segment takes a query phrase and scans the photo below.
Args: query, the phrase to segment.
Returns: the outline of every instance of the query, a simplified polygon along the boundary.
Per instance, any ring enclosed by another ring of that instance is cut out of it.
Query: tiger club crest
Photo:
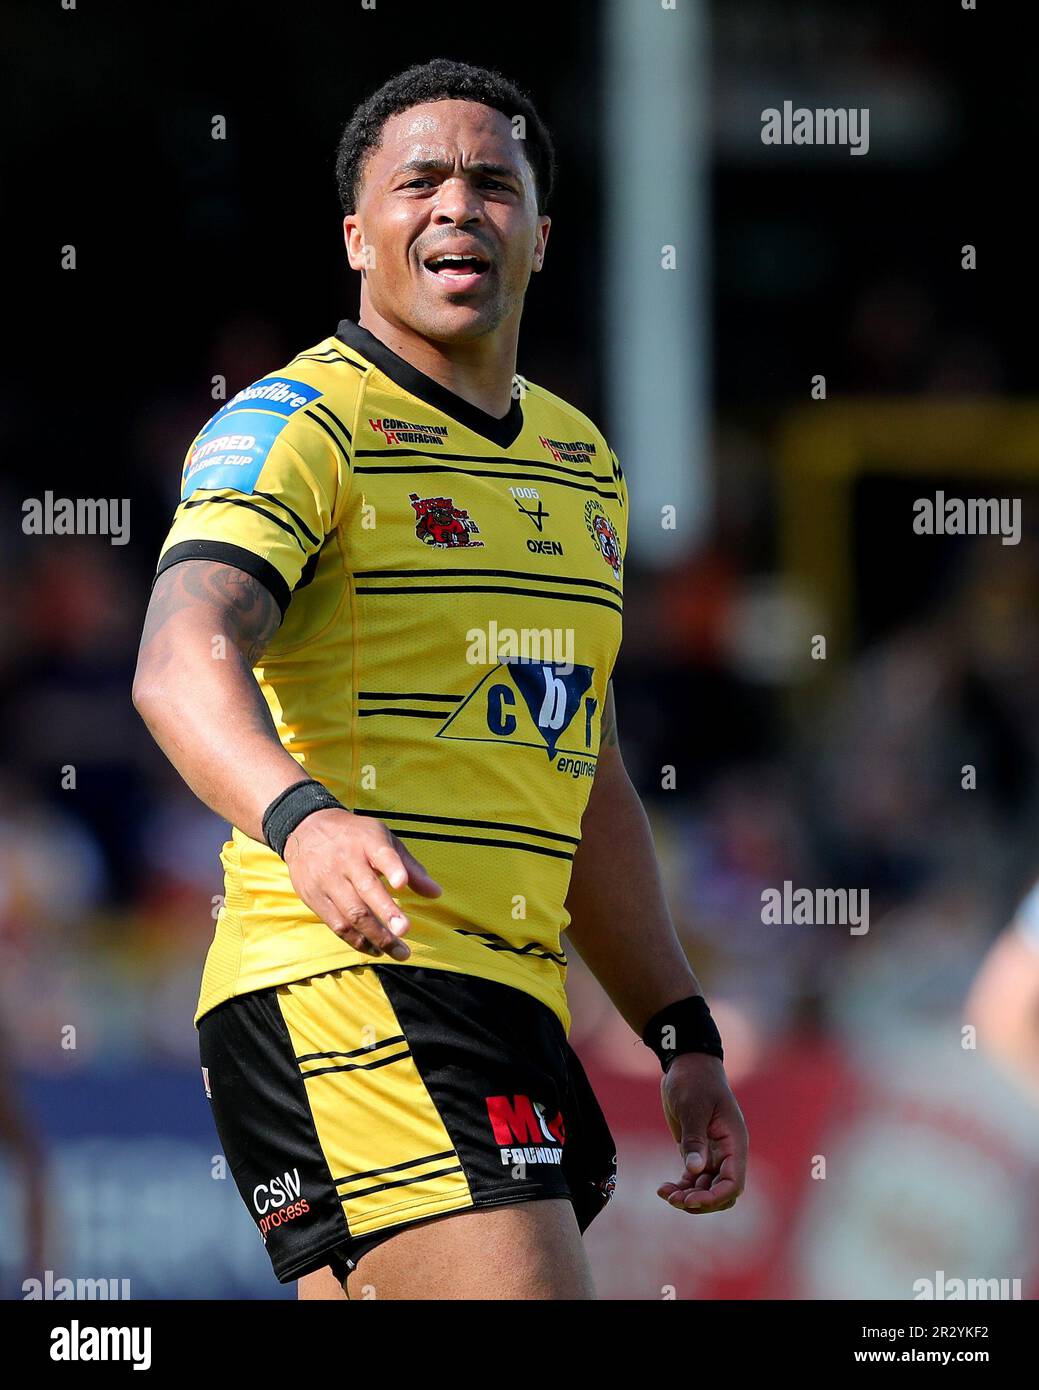
[[[599,501],[593,498],[588,500],[585,507],[585,517],[586,525],[593,542],[606,562],[612,570],[615,580],[620,581],[622,560],[619,538],[616,530]]]

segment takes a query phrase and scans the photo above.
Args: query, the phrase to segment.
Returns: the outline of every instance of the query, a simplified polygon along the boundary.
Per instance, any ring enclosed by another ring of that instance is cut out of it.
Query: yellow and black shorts
[[[265,1242],[277,1278],[285,1283],[328,1264],[343,1279],[367,1251],[405,1226],[465,1210],[545,1198],[570,1199],[582,1232],[608,1201],[616,1178],[616,1148],[597,1099],[555,1013],[531,995],[498,982],[429,968],[374,964],[345,969],[230,999],[199,1021],[200,1054],[219,1138],[235,1182]]]

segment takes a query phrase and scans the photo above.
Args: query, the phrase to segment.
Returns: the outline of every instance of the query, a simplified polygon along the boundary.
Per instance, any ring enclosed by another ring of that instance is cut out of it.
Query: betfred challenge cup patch
[[[435,548],[481,547],[483,542],[472,538],[479,533],[479,528],[466,509],[456,507],[452,499],[445,497],[420,499],[417,493],[410,493],[409,499],[416,514],[416,535],[418,539]]]
[[[183,472],[181,500],[188,500],[196,490],[230,490],[245,494],[254,493],[264,465],[279,436],[294,414],[304,409],[322,394],[315,388],[287,377],[263,378],[238,393],[207,422],[193,444]]]
[[[610,567],[616,580],[620,581],[622,559],[618,534],[598,499],[589,499],[585,507],[585,515],[586,525],[593,542],[606,562]]]

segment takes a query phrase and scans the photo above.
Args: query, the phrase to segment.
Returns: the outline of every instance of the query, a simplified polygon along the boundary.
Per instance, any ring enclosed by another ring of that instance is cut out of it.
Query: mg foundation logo
[[[554,1118],[549,1119],[545,1106],[525,1095],[503,1096],[486,1096],[487,1110],[495,1142],[499,1145],[502,1165],[508,1167],[519,1165],[559,1164],[562,1160],[565,1131],[562,1112],[558,1111]]]

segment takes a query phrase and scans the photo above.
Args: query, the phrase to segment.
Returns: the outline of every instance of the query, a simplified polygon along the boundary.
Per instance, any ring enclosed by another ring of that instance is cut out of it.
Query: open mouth
[[[478,254],[465,254],[445,252],[435,254],[423,262],[424,268],[446,284],[456,288],[468,288],[478,283],[481,277],[487,273],[490,268],[490,261]]]

